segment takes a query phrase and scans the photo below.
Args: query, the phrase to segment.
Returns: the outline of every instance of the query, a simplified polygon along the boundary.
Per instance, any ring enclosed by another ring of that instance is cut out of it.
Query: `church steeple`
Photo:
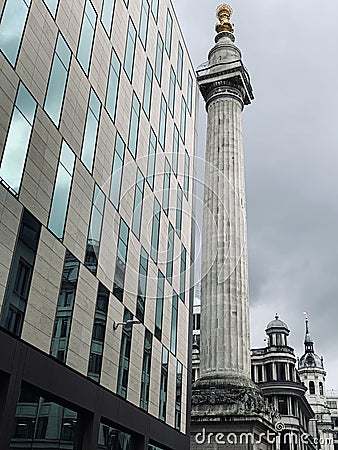
[[[304,313],[305,317],[305,325],[306,329],[304,342],[305,348],[305,353],[314,353],[314,343],[309,332],[309,321],[307,313],[306,312]]]

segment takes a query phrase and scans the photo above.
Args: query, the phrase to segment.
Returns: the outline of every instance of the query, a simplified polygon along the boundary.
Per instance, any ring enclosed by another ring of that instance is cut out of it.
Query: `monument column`
[[[205,101],[208,118],[207,128],[204,206],[202,238],[202,264],[201,305],[200,378],[192,387],[192,432],[191,449],[200,448],[192,436],[209,425],[213,432],[240,432],[269,429],[271,425],[271,411],[263,398],[260,389],[251,381],[248,288],[247,233],[243,150],[242,141],[242,110],[254,99],[248,72],[242,62],[241,52],[234,43],[233,26],[230,21],[231,6],[223,4],[216,9],[219,22],[216,26],[215,46],[210,50],[207,64],[197,71],[198,86]],[[215,444],[207,448],[228,448]],[[261,448],[270,448],[262,444]],[[239,445],[238,449],[247,447]]]

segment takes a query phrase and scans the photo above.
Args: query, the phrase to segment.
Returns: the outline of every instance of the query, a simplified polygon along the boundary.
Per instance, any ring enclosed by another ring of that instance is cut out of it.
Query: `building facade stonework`
[[[172,3],[168,0],[3,0],[0,6],[0,246],[0,449],[30,448],[178,450],[189,446],[190,325],[193,278],[193,164],[195,145],[196,78]]]

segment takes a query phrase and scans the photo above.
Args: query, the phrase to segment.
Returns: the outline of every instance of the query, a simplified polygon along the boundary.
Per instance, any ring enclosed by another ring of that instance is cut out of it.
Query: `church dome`
[[[276,313],[275,319],[269,322],[265,331],[268,335],[274,333],[283,333],[288,335],[290,332],[290,331],[286,323],[279,319],[279,317]]]
[[[313,353],[306,353],[300,358],[299,363],[299,369],[308,368],[317,368],[324,369],[323,364],[323,360],[317,354]]]

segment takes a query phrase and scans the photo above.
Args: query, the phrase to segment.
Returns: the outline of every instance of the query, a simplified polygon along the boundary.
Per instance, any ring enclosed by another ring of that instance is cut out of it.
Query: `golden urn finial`
[[[234,29],[234,25],[230,22],[230,18],[232,14],[232,9],[229,5],[225,4],[221,4],[217,9],[216,13],[216,17],[220,20],[219,21],[218,25],[217,23],[215,28],[217,33],[226,32],[228,32],[233,33]]]

